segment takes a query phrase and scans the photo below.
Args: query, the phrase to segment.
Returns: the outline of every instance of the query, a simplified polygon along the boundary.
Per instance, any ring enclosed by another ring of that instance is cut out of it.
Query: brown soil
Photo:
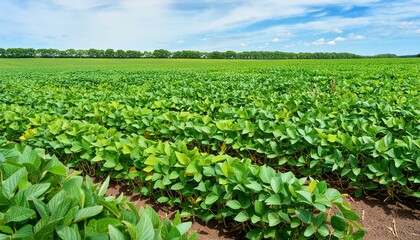
[[[366,196],[359,199],[348,197],[347,200],[356,211],[362,218],[360,224],[368,231],[365,240],[416,240],[420,239],[420,203],[414,199],[410,202],[385,202],[383,197]],[[230,239],[244,239],[244,236],[234,232],[231,232],[221,224],[214,221],[205,222],[197,220],[192,220],[193,224],[191,228],[191,232],[196,231],[199,239],[207,240]],[[122,192],[125,196],[129,196],[131,200],[138,208],[147,204],[153,207],[162,218],[168,217],[172,217],[176,211],[176,208],[171,208],[166,205],[158,203],[148,198],[141,197],[131,192],[127,187],[119,185],[115,183],[111,183],[108,191],[108,195],[118,195]]]
[[[359,199],[348,198],[351,205],[356,211],[362,219],[360,223],[368,231],[364,239],[373,240],[396,239],[407,240],[416,240],[420,239],[420,202],[415,199],[411,199],[411,202],[407,202],[403,200],[398,202],[384,202],[384,197],[366,196]]]

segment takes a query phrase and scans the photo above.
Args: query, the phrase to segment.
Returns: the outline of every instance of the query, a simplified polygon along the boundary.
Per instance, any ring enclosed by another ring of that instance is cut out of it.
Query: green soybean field
[[[0,59],[0,239],[197,239],[197,234],[189,232],[191,218],[222,222],[248,239],[363,239],[366,231],[360,224],[361,218],[346,200],[344,191],[353,197],[381,194],[392,200],[409,199],[417,202],[420,197],[420,59],[291,60],[129,59]],[[123,181],[132,191],[180,209],[174,220],[160,220],[149,206],[138,211],[124,196],[105,196],[109,181]],[[91,177],[104,180],[102,185],[93,183]]]

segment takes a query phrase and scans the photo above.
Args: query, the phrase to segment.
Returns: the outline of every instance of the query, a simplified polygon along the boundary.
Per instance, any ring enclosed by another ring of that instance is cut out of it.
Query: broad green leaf
[[[346,231],[345,230],[348,225],[344,220],[336,215],[335,215],[331,217],[331,224],[334,230],[342,231]]]
[[[135,227],[136,233],[136,240],[153,240],[155,234],[152,221],[151,220],[147,214],[143,214],[140,218],[139,222],[137,223]]]
[[[297,199],[298,201],[303,202],[310,204],[312,204],[312,198],[311,193],[310,193],[306,191],[300,190],[301,191],[296,191],[297,197],[298,195]]]
[[[210,205],[217,201],[219,197],[219,196],[214,193],[211,193],[206,197],[205,202],[206,205]]]
[[[122,233],[121,233],[119,229],[116,228],[110,224],[111,225],[108,225],[110,240],[126,240],[126,239]]]
[[[254,181],[250,181],[250,183],[244,185],[248,188],[254,191],[254,192],[258,192],[262,191],[262,187],[261,184],[257,183],[259,182]]]
[[[103,208],[103,206],[91,206],[93,207],[88,207],[78,210],[74,217],[73,222],[75,222],[75,223],[80,221],[97,215],[102,212]]]
[[[274,213],[269,213],[268,216],[268,222],[270,227],[272,227],[278,225],[281,221],[281,219],[278,214]]]
[[[145,166],[146,165],[149,166],[153,166],[157,163],[159,162],[159,158],[155,157],[157,156],[151,155],[144,161]]]
[[[303,222],[308,224],[312,221],[312,217],[313,213],[309,212],[308,210],[302,209],[296,209],[295,212],[297,217]]]
[[[275,194],[276,195],[272,195],[265,200],[265,203],[268,205],[280,205],[282,204],[281,199],[279,195]]]
[[[24,207],[18,206],[11,206],[6,212],[4,216],[5,216],[5,219],[6,223],[13,222],[18,222],[31,219],[36,217],[36,212],[32,209]]]
[[[24,192],[25,198],[29,201],[35,199],[39,197],[46,192],[49,188],[51,184],[49,183],[38,183],[40,184],[36,184],[32,185],[24,190]]]
[[[192,226],[192,222],[186,222],[182,223],[176,226],[176,227],[180,233],[182,235],[183,235],[188,232],[188,231],[191,227]]]
[[[309,237],[313,235],[316,231],[316,228],[314,226],[310,225],[306,228],[306,229],[304,233],[305,238],[306,237]]]
[[[275,177],[271,179],[270,184],[272,188],[272,189],[276,194],[280,192],[281,188],[282,189],[284,185],[281,178],[279,177]]]
[[[56,226],[56,231],[59,237],[64,240],[81,240],[81,236],[80,236],[79,232],[78,232],[74,229],[70,227],[62,226],[58,226],[57,228]]]
[[[249,220],[249,216],[247,212],[246,211],[242,211],[236,215],[234,219],[235,221],[240,222],[244,222],[248,220]]]
[[[175,153],[179,163],[183,165],[186,165],[190,160],[187,155],[183,154],[185,153],[178,152],[176,151]]]
[[[66,176],[67,174],[67,172],[66,167],[62,166],[54,166],[50,168],[49,167],[48,172],[61,176]]]
[[[226,155],[217,155],[219,156],[214,156],[211,161],[213,163],[215,163],[226,160]]]
[[[14,192],[15,192],[17,188],[19,183],[24,177],[27,173],[25,168],[21,168],[13,174],[3,182],[2,191],[3,195],[8,199],[10,199],[14,196]]]
[[[230,200],[226,203],[226,207],[227,206],[231,208],[236,210],[241,208],[241,206],[239,202],[240,201],[234,200]]]
[[[20,239],[29,238],[33,236],[33,226],[29,224],[27,224],[19,229],[13,234],[13,238],[16,239]]]

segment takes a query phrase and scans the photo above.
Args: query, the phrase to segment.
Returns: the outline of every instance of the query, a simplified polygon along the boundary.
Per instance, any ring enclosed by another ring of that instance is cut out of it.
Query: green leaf
[[[261,184],[257,183],[259,182],[254,181],[250,181],[250,183],[244,185],[255,192],[258,192],[262,191],[262,188]]]
[[[74,217],[73,222],[78,222],[85,219],[95,216],[103,211],[103,206],[91,206],[93,207],[88,207],[78,210]]]
[[[281,221],[281,219],[278,214],[274,213],[269,213],[268,216],[268,222],[270,227],[272,227],[278,225]]]
[[[328,141],[334,143],[332,142],[336,142],[337,136],[335,135],[328,134],[327,139]]]
[[[179,163],[183,165],[186,165],[190,160],[187,155],[183,154],[185,153],[178,152],[176,151],[175,153]]]
[[[29,224],[27,224],[19,229],[13,234],[13,238],[16,239],[20,239],[29,238],[33,236],[33,226]]]
[[[50,239],[53,234],[54,231],[56,226],[58,225],[61,220],[62,219],[60,219],[53,221],[49,221],[49,219],[48,218],[44,218],[40,220],[39,220],[37,224],[35,225],[34,230],[34,239]]]
[[[33,202],[36,209],[38,213],[41,217],[42,218],[48,217],[49,213],[48,209],[47,204],[44,203],[38,199],[34,198],[36,199],[33,199]]]
[[[331,234],[330,233],[330,232],[326,224],[322,224],[322,225],[318,227],[317,231],[321,236],[325,237]]]
[[[102,184],[98,192],[98,196],[104,196],[106,193],[107,192],[110,180],[110,176],[108,176],[104,182]]]
[[[18,222],[31,219],[36,217],[36,212],[32,209],[24,207],[18,206],[12,206],[6,211],[5,215],[5,219],[6,223],[11,222]]]
[[[169,198],[164,196],[159,197],[157,200],[159,203],[165,203],[170,200],[169,199]]]
[[[316,229],[313,225],[309,225],[306,229],[304,233],[305,238],[306,237],[309,237],[313,235],[316,231]]]
[[[343,216],[347,219],[355,221],[359,221],[360,219],[360,218],[351,208],[347,203],[342,203],[344,204],[337,204],[337,205],[343,214]]]
[[[50,185],[50,183],[39,183],[41,184],[36,184],[32,185],[24,190],[24,194],[27,200],[29,201],[39,197],[43,194],[49,189]]]
[[[310,193],[306,191],[300,190],[301,191],[296,191],[297,197],[298,195],[297,199],[298,201],[310,204],[312,204],[312,198],[311,193]]]
[[[49,172],[56,175],[63,176],[67,176],[67,171],[65,166],[54,166],[50,168],[49,167],[48,172]]]
[[[235,200],[229,200],[226,204],[226,206],[230,207],[232,209],[236,210],[241,208],[241,203],[240,205],[239,201]]]
[[[280,196],[277,194],[273,195],[272,195],[265,200],[265,203],[268,205],[280,205],[282,204]]]
[[[337,190],[335,189],[328,188],[325,193],[325,197],[331,202],[338,203],[342,203],[343,199],[342,201],[341,193]]]
[[[376,142],[375,144],[375,148],[378,152],[382,153],[387,151],[388,149],[388,147],[385,142],[385,138],[382,138],[382,139]]]
[[[136,232],[136,240],[153,240],[155,234],[152,221],[151,220],[147,214],[143,214],[140,218],[140,219],[135,228]]]
[[[186,222],[182,223],[176,226],[176,227],[180,233],[182,235],[183,235],[188,232],[188,231],[191,227],[192,226],[192,222]]]
[[[281,177],[275,177],[271,179],[270,184],[272,188],[273,191],[277,194],[279,193],[282,188],[283,188],[284,184],[282,181]]]
[[[64,226],[58,226],[60,227],[56,227],[56,231],[59,237],[64,240],[81,240],[81,236],[80,236],[79,232],[78,232],[74,229],[70,227]]]
[[[110,240],[126,240],[126,239],[123,234],[119,231],[120,230],[116,228],[110,224],[111,225],[108,225],[109,234],[110,238]]]
[[[14,195],[15,190],[17,189],[18,185],[27,173],[25,167],[21,168],[13,174],[3,182],[2,191],[3,195],[8,199],[11,199]]]
[[[183,184],[179,182],[180,183],[177,183],[171,186],[171,190],[180,190],[184,188],[184,185]]]
[[[262,239],[262,237],[263,231],[262,233],[261,229],[256,228],[254,229],[253,229],[246,234],[246,238],[249,239],[253,240]]]
[[[242,211],[236,215],[234,219],[235,221],[240,222],[244,222],[248,220],[249,220],[249,216],[247,212],[246,211]]]
[[[189,163],[185,171],[185,175],[188,176],[193,176],[197,174],[198,172],[197,167],[196,169],[196,164],[194,162],[190,162],[192,163]]]
[[[221,161],[226,160],[226,155],[220,155],[213,157],[211,161],[212,163],[216,163]]]
[[[286,131],[289,137],[293,139],[296,139],[296,131],[291,130],[290,128],[286,128]]]
[[[217,201],[219,197],[219,196],[214,193],[211,193],[206,197],[205,202],[206,205],[210,205]]]
[[[147,214],[152,222],[155,229],[158,229],[160,227],[161,223],[158,215],[154,210],[153,208],[148,205],[146,205],[145,210],[147,213]],[[133,212],[135,212],[135,209],[133,209]]]
[[[342,231],[346,231],[345,230],[348,225],[342,218],[337,216],[338,215],[335,215],[331,217],[331,224],[334,230]]]
[[[0,232],[6,233],[9,234],[13,234],[14,232],[14,230],[8,226],[6,225],[2,225],[4,226],[0,226]]]
[[[155,157],[154,155],[150,155],[144,162],[145,165],[150,166],[154,166],[155,164],[159,162],[159,158]]]
[[[308,210],[302,209],[296,209],[295,212],[297,217],[303,222],[308,224],[312,221],[312,217],[313,213],[309,212]]]

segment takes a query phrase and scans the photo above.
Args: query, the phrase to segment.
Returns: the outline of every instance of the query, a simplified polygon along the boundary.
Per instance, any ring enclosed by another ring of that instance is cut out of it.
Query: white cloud
[[[336,45],[336,42],[333,40],[329,41],[328,40],[327,45]]]
[[[280,39],[279,38],[276,38],[272,39],[272,42],[280,42]]]
[[[182,44],[186,42],[183,40],[178,40],[177,42],[178,44]]]
[[[319,39],[311,43],[311,45],[313,45],[317,46],[326,44],[326,40],[324,38],[320,38],[322,39]]]
[[[418,34],[420,34],[420,29],[417,29],[416,32]]]
[[[351,32],[348,36],[349,39],[360,40],[365,39],[366,37],[362,35],[352,33]]]
[[[398,28],[405,29],[415,29],[417,28],[417,24],[413,21],[406,21],[399,23]]]
[[[344,41],[347,39],[342,37],[338,37],[333,40],[336,42]]]
[[[241,48],[242,47],[245,47],[249,45],[248,43],[240,43]]]
[[[343,33],[343,30],[336,28],[332,31],[335,33],[340,33],[338,34]]]

